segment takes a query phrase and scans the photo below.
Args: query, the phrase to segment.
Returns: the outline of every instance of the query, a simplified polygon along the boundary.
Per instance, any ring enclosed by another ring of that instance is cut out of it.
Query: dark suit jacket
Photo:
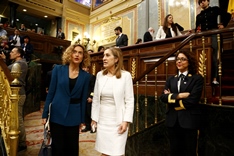
[[[21,43],[21,48],[24,49],[24,46],[25,48],[25,54],[24,58],[28,61],[32,60],[31,59],[31,55],[33,52],[33,45],[30,43],[27,44],[26,47],[25,47],[24,42],[22,45]]]
[[[173,127],[176,123],[177,119],[182,128],[198,128],[200,125],[201,110],[199,108],[199,101],[202,93],[204,80],[202,76],[197,74],[194,75],[188,74],[185,78],[180,92],[189,92],[190,94],[187,98],[183,99],[179,99],[177,100],[176,98],[179,93],[178,92],[178,76],[173,76],[169,78],[166,82],[165,88],[163,89],[170,89],[171,94],[165,94],[163,93],[160,98],[163,102],[168,103],[168,109],[166,113],[166,121],[165,123],[167,127]]]
[[[91,74],[90,75],[90,80],[89,87],[88,96],[91,98],[93,98],[94,86],[95,86],[96,76],[95,76]]]
[[[9,38],[9,43],[11,41],[14,40],[15,35],[11,35]],[[23,37],[19,36],[20,38],[20,43],[23,44],[24,40],[23,42]],[[11,44],[13,42],[10,43]]]
[[[50,84],[49,91],[46,98],[44,109],[42,116],[42,118],[47,118],[48,116],[48,112],[49,104],[52,103],[50,119],[50,121],[61,125],[68,126],[76,126],[80,124],[85,122],[85,117],[86,103],[88,95],[89,83],[90,78],[90,74],[81,69],[80,69],[78,78],[77,79],[76,83],[72,91],[70,93],[69,82],[69,70],[68,65],[56,65],[53,70]],[[80,99],[80,103],[70,103],[71,98],[76,98]]]
[[[153,39],[150,33],[150,32],[147,31],[144,35],[144,42],[154,41],[153,40]]]
[[[116,46],[121,47],[129,45],[128,44],[128,38],[126,34],[122,34],[121,37],[116,39]]]

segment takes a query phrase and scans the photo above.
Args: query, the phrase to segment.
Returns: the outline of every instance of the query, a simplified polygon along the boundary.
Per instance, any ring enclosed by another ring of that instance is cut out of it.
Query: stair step
[[[222,86],[227,86],[225,85],[230,86],[234,86],[234,77],[228,77],[224,76],[226,77],[222,77]]]
[[[222,105],[229,105],[234,106],[234,96],[222,96]],[[208,103],[215,104],[219,104],[219,97],[213,97],[209,99],[208,98]]]

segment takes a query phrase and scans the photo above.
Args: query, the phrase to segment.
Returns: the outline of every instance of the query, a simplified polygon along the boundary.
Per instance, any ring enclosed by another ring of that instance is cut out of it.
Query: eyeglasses
[[[176,61],[182,61],[180,62],[188,61],[188,59],[186,58],[181,57],[183,58],[176,58]]]

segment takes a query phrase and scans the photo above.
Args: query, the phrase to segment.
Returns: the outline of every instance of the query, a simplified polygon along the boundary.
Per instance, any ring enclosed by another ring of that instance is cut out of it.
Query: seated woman
[[[173,21],[173,16],[170,14],[169,14],[165,17],[163,26],[160,26],[156,35],[156,40],[161,39],[169,38],[171,37],[180,36],[182,35],[177,26],[176,27],[176,23],[175,25]]]

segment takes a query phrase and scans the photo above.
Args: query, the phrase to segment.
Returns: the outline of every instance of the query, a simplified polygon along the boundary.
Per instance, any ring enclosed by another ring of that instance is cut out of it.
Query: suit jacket
[[[25,43],[21,44],[21,48],[24,49],[25,47],[25,54],[24,59],[25,57],[27,61],[30,61],[31,59],[31,55],[33,52],[33,45],[30,43],[26,44],[26,47],[25,44],[23,44]]]
[[[151,34],[149,34],[151,33],[147,31],[144,35],[144,42],[154,41],[153,40],[153,38]]]
[[[128,44],[128,38],[126,34],[122,34],[119,38],[116,39],[116,46],[121,47],[129,45]]]
[[[161,39],[165,39],[166,38],[166,34],[163,29],[163,25],[162,27],[161,25],[157,32],[156,36],[156,40]],[[170,29],[172,37],[175,37],[176,35],[174,31],[173,31],[171,27]],[[177,36],[181,36],[182,35],[180,31],[179,31],[177,27]]]
[[[198,128],[200,125],[201,110],[199,108],[199,101],[202,93],[204,80],[202,76],[197,74],[193,75],[189,74],[184,78],[184,84],[183,82],[181,88],[180,92],[189,92],[190,94],[187,98],[181,99],[176,99],[177,95],[179,94],[178,89],[178,76],[173,76],[169,78],[166,82],[165,88],[163,89],[169,89],[171,93],[169,94],[165,94],[163,93],[160,98],[163,102],[168,103],[168,109],[166,113],[166,126],[171,127],[175,125],[177,120],[182,128]]]
[[[12,42],[10,41],[13,41],[15,36],[16,35],[11,35],[9,38],[10,45]],[[24,43],[23,38],[22,36],[18,36],[20,37],[20,44],[23,44]]]
[[[96,78],[94,75],[90,74],[90,79],[89,88],[88,95],[91,99],[92,97],[93,99],[94,89]]]
[[[49,104],[52,103],[51,111],[50,120],[51,121],[58,124],[66,126],[76,126],[85,121],[85,118],[86,100],[87,102],[89,84],[90,76],[89,74],[81,69],[80,69],[78,78],[77,79],[76,83],[72,91],[70,93],[69,82],[69,70],[68,65],[56,65],[53,70],[50,84],[49,91],[46,98],[43,114],[42,113],[42,118],[47,118],[48,116],[48,112]],[[70,103],[71,98],[76,98],[80,99],[80,103]]]
[[[231,18],[231,14],[230,14],[226,11],[225,11],[220,8],[216,6],[212,7],[208,7],[207,9],[201,11],[196,17],[196,31],[200,25],[201,29],[201,31],[205,31],[214,29],[218,29],[218,21],[217,21],[219,14],[221,17],[219,23],[222,23],[224,26],[225,27],[227,26]]]
[[[116,123],[117,125],[122,123],[123,121],[132,122],[134,107],[134,102],[133,85],[132,78],[129,72],[125,71],[121,71],[121,78],[117,79],[116,77],[114,80],[113,86],[114,100],[116,108]],[[100,103],[101,93],[104,86],[107,80],[107,76],[102,74],[103,71],[99,71],[101,72],[98,72],[95,84],[93,101],[92,106],[92,112],[91,116],[92,120],[96,121],[97,122],[99,121]]]

